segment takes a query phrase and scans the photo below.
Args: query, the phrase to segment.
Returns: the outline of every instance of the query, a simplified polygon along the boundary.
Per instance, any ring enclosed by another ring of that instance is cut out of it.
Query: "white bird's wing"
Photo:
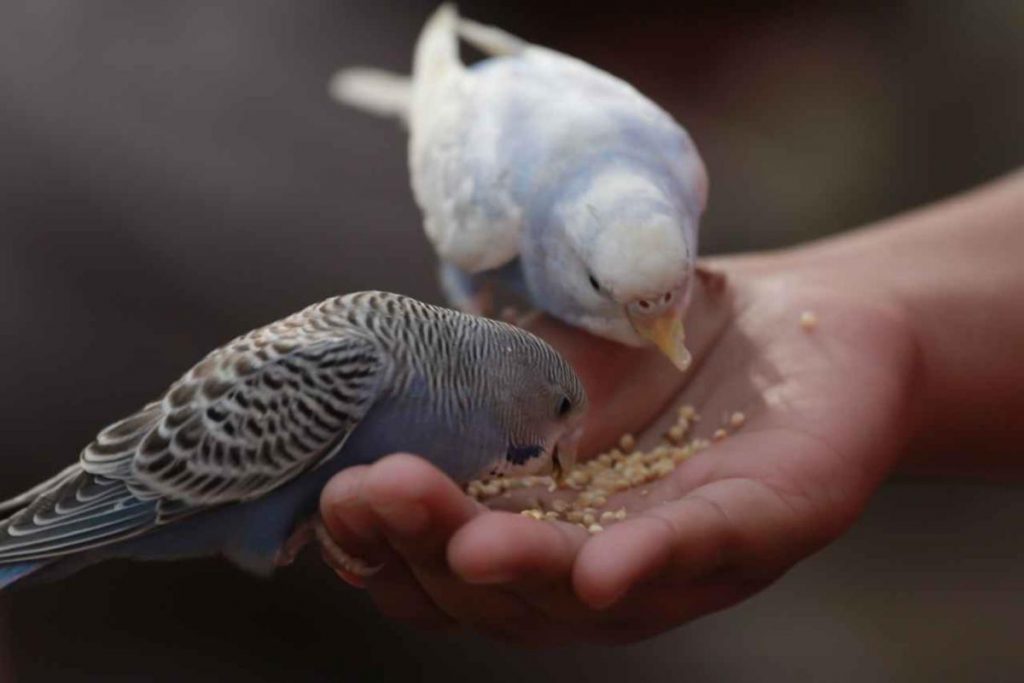
[[[422,31],[415,53],[410,114],[410,172],[414,194],[424,213],[426,231],[440,258],[470,273],[496,268],[515,258],[519,252],[522,212],[509,193],[510,170],[500,164],[498,129],[494,117],[500,114],[475,95],[478,76],[461,62],[458,51],[460,32],[468,30],[466,37],[488,52],[519,50],[517,40],[497,30],[463,22],[451,5],[445,5],[435,12]]]

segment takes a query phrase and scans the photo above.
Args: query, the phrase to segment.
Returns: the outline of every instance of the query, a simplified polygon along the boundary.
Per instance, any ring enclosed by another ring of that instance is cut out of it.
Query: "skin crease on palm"
[[[915,363],[915,348],[901,314],[872,300],[861,300],[816,280],[805,282],[795,270],[777,268],[775,255],[720,259],[706,264],[727,277],[725,286],[701,283],[687,320],[694,365],[682,375],[654,351],[623,348],[544,318],[529,326],[567,356],[585,381],[591,403],[581,455],[594,455],[626,432],[639,433],[642,446],[659,437],[681,403],[693,404],[704,417],[695,433],[709,437],[723,414],[742,410],[747,421],[740,431],[684,462],[642,496],[635,489],[610,498],[606,510],[626,506],[630,516],[595,535],[569,523],[547,523],[478,504],[422,459],[407,455],[392,455],[373,465],[344,471],[325,488],[320,506],[333,539],[348,553],[384,567],[365,586],[385,616],[427,626],[462,624],[519,643],[549,644],[572,640],[630,643],[740,601],[770,584],[793,564],[839,535],[855,518],[896,461],[907,432],[908,381]],[[820,321],[813,331],[801,327],[800,315],[813,310]]]

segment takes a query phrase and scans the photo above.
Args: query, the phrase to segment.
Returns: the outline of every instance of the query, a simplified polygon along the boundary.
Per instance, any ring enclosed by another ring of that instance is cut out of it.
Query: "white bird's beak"
[[[572,469],[575,465],[579,443],[583,433],[583,426],[577,426],[569,431],[559,438],[555,445],[552,459],[553,475],[556,481],[561,481]]]
[[[675,304],[651,315],[632,303],[626,307],[627,316],[634,328],[639,335],[655,344],[673,363],[681,371],[685,371],[691,363],[692,357],[685,345],[685,333],[683,323],[684,308],[682,304],[682,297],[677,297]]]

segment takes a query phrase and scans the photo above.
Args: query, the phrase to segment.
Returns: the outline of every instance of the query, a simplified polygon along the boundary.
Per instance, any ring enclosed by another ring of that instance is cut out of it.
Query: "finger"
[[[554,582],[567,582],[576,556],[588,537],[587,532],[576,525],[540,522],[517,514],[502,512],[493,512],[479,516],[456,533],[448,547],[448,563],[455,575],[471,584],[516,586],[521,585],[532,587],[539,583]]]
[[[633,587],[664,573],[679,581],[692,581],[728,567],[738,571],[740,578],[756,579],[776,574],[810,550],[818,525],[818,512],[812,505],[782,496],[769,486],[756,480],[735,478],[711,482],[675,501],[662,504],[609,529],[583,548],[574,567],[573,581],[576,592],[582,601],[596,609],[604,609],[617,602]]]
[[[383,566],[380,571],[364,582],[379,610],[389,618],[429,628],[450,626],[453,622],[433,601],[416,580],[402,559],[387,543],[382,525],[365,497],[365,483],[370,466],[358,466],[344,470],[330,480],[321,495],[321,517],[333,541],[345,552],[369,564]],[[346,582],[353,582],[343,569],[334,568]]]
[[[489,587],[516,596],[534,610],[528,633],[548,644],[566,641],[575,631],[575,625],[585,623],[591,616],[572,591],[571,575],[574,559],[590,535],[580,527],[560,522],[542,522],[514,514],[497,512],[482,516],[459,531],[449,546],[449,563],[454,573],[468,584]]]
[[[487,513],[483,506],[469,498],[449,479],[426,461],[412,456],[394,455],[380,461],[371,467],[364,484],[365,495],[381,525],[389,544],[405,562],[415,580],[438,607],[455,620],[507,639],[520,638],[536,631],[543,617],[519,597],[498,588],[470,585],[451,572],[446,549],[459,528]]]
[[[346,554],[361,561],[369,566],[383,566],[395,554],[388,548],[383,530],[363,494],[363,488],[370,466],[357,466],[343,470],[332,478],[321,492],[320,501],[320,513],[324,526],[334,543]]]
[[[391,545],[405,560],[417,566],[417,571],[428,570],[437,573],[447,573],[446,550],[449,540],[458,528],[482,512],[482,506],[466,496],[450,479],[424,459],[409,455],[399,454],[386,457],[375,464],[366,473],[363,485],[364,494],[374,516],[380,520],[384,534]]]

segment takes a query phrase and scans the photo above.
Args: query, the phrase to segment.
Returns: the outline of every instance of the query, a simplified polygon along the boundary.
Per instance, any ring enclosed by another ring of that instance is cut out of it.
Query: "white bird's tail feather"
[[[529,44],[516,36],[496,27],[479,23],[472,20],[462,18],[458,20],[457,29],[458,34],[464,41],[490,56],[503,56],[520,54]]]
[[[329,92],[336,101],[384,117],[407,118],[411,99],[411,78],[383,70],[361,67],[340,70],[329,82]]]
[[[447,3],[440,6],[428,20],[421,32],[415,48],[413,64],[413,77],[417,88],[429,89],[431,84],[440,82],[452,73],[460,73],[465,70],[459,56],[457,31],[459,22],[457,10],[453,4]]]
[[[527,47],[528,43],[498,28],[460,18],[454,5],[447,3],[438,8],[426,23],[418,39],[414,54],[412,78],[379,69],[360,67],[345,69],[337,73],[330,81],[329,90],[333,98],[339,102],[384,117],[394,117],[408,122],[414,105],[413,82],[417,91],[425,94],[434,91],[446,78],[463,73],[466,69],[459,56],[458,44],[460,38],[488,55],[497,56],[517,54]]]
[[[333,77],[329,85],[329,92],[337,101],[380,116],[393,117],[406,121],[410,118],[413,107],[413,78],[419,91],[429,91],[455,70],[460,70],[464,68],[459,58],[457,32],[458,16],[453,4],[443,4],[428,20],[418,38],[414,54],[412,78],[373,68],[357,67],[342,70]]]

